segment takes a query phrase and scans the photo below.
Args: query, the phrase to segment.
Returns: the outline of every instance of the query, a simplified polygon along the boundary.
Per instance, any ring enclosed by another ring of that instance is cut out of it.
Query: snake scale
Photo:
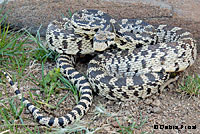
[[[57,61],[57,66],[61,69],[61,73],[71,81],[77,88],[81,95],[79,103],[67,115],[60,117],[49,117],[43,116],[35,106],[30,103],[27,99],[23,97],[16,85],[12,80],[7,73],[4,73],[9,81],[15,92],[35,118],[42,125],[58,127],[63,127],[73,122],[77,119],[82,117],[86,113],[90,107],[92,102],[92,89],[100,95],[112,100],[120,100],[124,101],[129,100],[136,100],[145,98],[160,91],[162,85],[170,79],[169,76],[171,72],[179,72],[184,70],[193,64],[196,58],[197,53],[195,41],[190,33],[178,27],[173,27],[165,25],[161,25],[153,26],[141,20],[131,19],[127,19],[115,20],[109,15],[99,10],[86,9],[75,12],[70,19],[64,18],[58,21],[56,20],[50,23],[48,26],[46,34],[46,39],[48,43],[48,47],[54,51],[58,52],[60,55]],[[87,79],[74,68],[73,55],[90,54],[101,51],[102,52],[89,62],[87,72]]]

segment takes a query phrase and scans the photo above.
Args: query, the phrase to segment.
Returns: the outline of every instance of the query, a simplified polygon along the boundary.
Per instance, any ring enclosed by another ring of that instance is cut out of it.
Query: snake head
[[[103,51],[108,48],[112,45],[116,44],[115,43],[115,34],[113,32],[105,31],[99,31],[94,35],[93,42],[93,49],[96,51]]]

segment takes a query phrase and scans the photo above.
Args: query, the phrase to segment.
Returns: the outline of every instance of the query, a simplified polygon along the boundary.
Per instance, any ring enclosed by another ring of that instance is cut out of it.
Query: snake
[[[91,9],[84,9],[74,13],[71,18],[63,18],[59,20],[55,20],[50,23],[47,28],[46,37],[47,42],[50,49],[60,54],[57,60],[57,67],[59,67],[63,76],[70,80],[77,88],[77,90],[81,93],[79,103],[67,115],[59,117],[52,117],[44,116],[27,98],[23,97],[16,84],[7,73],[4,73],[19,99],[21,99],[38,123],[50,127],[63,127],[72,123],[77,119],[82,118],[87,112],[91,106],[93,98],[93,92],[95,92],[99,95],[107,98],[111,100],[124,101],[144,99],[160,91],[162,86],[170,80],[170,74],[174,72],[182,72],[193,64],[197,55],[196,42],[191,33],[179,27],[174,27],[166,25],[152,25],[147,23],[142,20],[134,19],[126,19],[116,20],[106,13],[99,10]],[[81,73],[75,69],[75,65],[74,60],[77,55],[93,54],[94,53],[99,53],[89,62],[86,77]]]

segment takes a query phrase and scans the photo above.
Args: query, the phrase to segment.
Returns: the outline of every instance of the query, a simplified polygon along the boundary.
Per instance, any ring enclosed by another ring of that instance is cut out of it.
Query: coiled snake
[[[164,25],[153,26],[141,20],[129,19],[115,20],[107,14],[98,10],[82,10],[73,14],[71,19],[64,18],[59,21],[54,21],[49,24],[47,29],[46,38],[49,48],[61,54],[57,61],[57,66],[61,69],[61,73],[71,81],[77,88],[81,94],[79,103],[66,115],[58,118],[54,117],[46,117],[41,114],[38,109],[22,96],[16,85],[6,73],[4,73],[9,81],[15,92],[38,122],[43,125],[50,126],[63,127],[71,123],[78,118],[82,117],[88,110],[92,102],[92,89],[100,95],[112,100],[135,100],[145,98],[159,91],[161,86],[169,80],[169,76],[171,72],[176,72],[183,71],[194,63],[197,54],[195,41],[190,33],[178,27],[172,27]],[[106,51],[103,53],[98,55],[89,62],[87,73],[88,80],[82,74],[75,70],[71,55],[90,54],[99,51]]]

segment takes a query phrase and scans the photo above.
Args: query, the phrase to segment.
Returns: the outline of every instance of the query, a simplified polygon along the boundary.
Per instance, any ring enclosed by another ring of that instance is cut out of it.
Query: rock
[[[160,100],[156,99],[158,100],[154,100],[152,103],[152,105],[159,107],[161,104]]]
[[[61,18],[63,16],[69,16],[69,11],[74,12],[81,9],[98,9],[108,13],[112,16],[117,19],[124,18],[130,18],[143,19],[148,22],[154,24],[166,24],[183,27],[193,33],[199,44],[200,42],[200,7],[200,1],[194,0],[183,1],[181,0],[153,0],[149,1],[145,0],[134,0],[136,1],[130,0],[75,0],[77,1],[69,0],[56,1],[54,0],[51,1],[47,0],[40,1],[30,0],[29,1],[23,0],[17,1],[9,0],[6,5],[1,4],[1,6],[5,6],[6,10],[10,10],[9,15],[8,21],[15,27],[19,29],[26,27],[30,29],[31,33],[36,34],[37,29],[42,25],[40,32],[41,36],[45,36],[46,27],[50,21]],[[2,4],[2,0],[0,2]]]
[[[160,107],[154,107],[153,109],[153,113],[157,113],[156,114],[163,112],[162,111]]]

